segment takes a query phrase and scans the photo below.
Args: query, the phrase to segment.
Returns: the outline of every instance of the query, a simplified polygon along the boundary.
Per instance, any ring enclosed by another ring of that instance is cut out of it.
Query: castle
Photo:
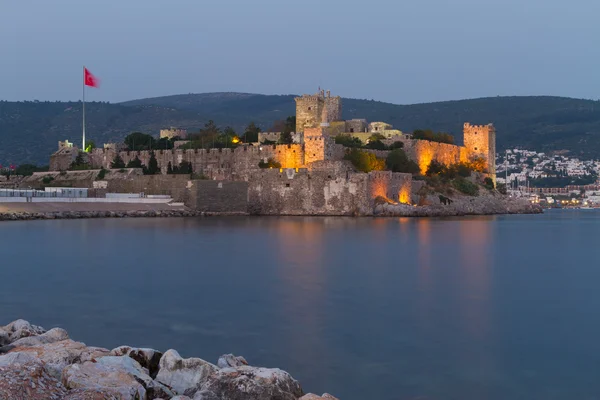
[[[342,120],[342,101],[340,97],[332,97],[330,93],[321,90],[316,94],[296,97],[296,131],[293,144],[243,144],[235,148],[213,149],[191,149],[155,150],[154,154],[161,172],[165,174],[169,164],[174,167],[184,161],[191,164],[194,173],[214,181],[248,182],[250,199],[253,187],[262,190],[267,187],[279,197],[273,204],[282,204],[284,197],[289,202],[304,195],[300,184],[292,184],[291,180],[309,185],[310,190],[324,191],[325,195],[319,194],[319,200],[305,200],[304,206],[310,203],[321,204],[336,200],[331,197],[332,193],[352,193],[346,209],[365,203],[354,198],[359,192],[367,198],[382,196],[397,202],[410,202],[411,175],[386,171],[365,174],[356,172],[343,157],[348,149],[334,142],[334,137],[341,134],[353,136],[365,141],[374,133],[383,134],[385,144],[401,141],[407,156],[418,164],[423,174],[433,159],[446,165],[464,162],[475,157],[484,159],[488,174],[495,182],[495,130],[492,124],[476,126],[464,123],[464,146],[413,139],[385,122],[369,122],[360,119]],[[121,151],[116,145],[93,149],[86,157],[92,168],[109,168],[117,152],[126,164],[137,157],[147,166],[152,154],[148,151]],[[51,157],[50,171],[67,170],[77,155],[77,148],[62,145]],[[268,162],[269,158],[281,164],[281,169],[265,170],[259,168],[259,162]],[[366,150],[384,159],[389,152],[384,150]],[[286,181],[283,192],[279,187],[280,180]],[[277,133],[269,133],[271,139],[277,139]],[[178,133],[173,128],[167,135]],[[297,194],[289,198],[291,192]]]

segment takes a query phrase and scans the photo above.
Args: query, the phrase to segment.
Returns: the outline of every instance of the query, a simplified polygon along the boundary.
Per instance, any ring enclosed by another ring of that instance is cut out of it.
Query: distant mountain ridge
[[[528,96],[524,97],[497,97],[407,105],[398,105],[370,100],[343,99],[343,115],[344,119],[365,118],[370,121],[384,121],[405,132],[429,128],[454,134],[459,143],[462,139],[462,124],[467,121],[476,124],[494,123],[497,129],[497,143],[499,152],[507,147],[519,147],[547,151],[569,150],[571,154],[589,158],[600,158],[600,101],[547,96]],[[225,92],[221,93],[185,94],[134,100],[115,104],[99,102],[86,103],[87,136],[99,145],[106,142],[120,141],[130,132],[139,131],[155,134],[163,127],[174,126],[196,131],[212,118],[220,127],[231,126],[240,132],[249,122],[254,121],[264,130],[270,128],[273,123],[295,113],[294,95],[266,95],[245,93]],[[0,101],[0,164],[32,162],[47,163],[49,155],[57,148],[58,141],[66,139],[78,143],[81,139],[81,102],[14,102]]]

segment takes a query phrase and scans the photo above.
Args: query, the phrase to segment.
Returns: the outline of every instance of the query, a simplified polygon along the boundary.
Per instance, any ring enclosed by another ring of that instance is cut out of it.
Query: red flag
[[[91,73],[90,73],[88,69],[84,67],[84,83],[86,86],[95,87],[99,87],[99,80]]]

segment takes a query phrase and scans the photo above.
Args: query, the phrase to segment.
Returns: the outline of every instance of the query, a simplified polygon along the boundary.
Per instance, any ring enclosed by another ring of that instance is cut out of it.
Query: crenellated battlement
[[[495,126],[491,123],[490,123],[486,125],[473,125],[468,122],[465,122],[464,125],[464,129],[477,129],[482,130],[493,129],[494,127]]]

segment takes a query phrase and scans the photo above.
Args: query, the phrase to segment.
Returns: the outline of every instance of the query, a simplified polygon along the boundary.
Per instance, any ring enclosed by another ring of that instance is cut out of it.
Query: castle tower
[[[331,93],[320,90],[316,95],[305,95],[295,98],[296,104],[296,132],[303,132],[308,128],[317,128],[322,121],[323,109],[327,108],[327,123],[335,121],[340,121],[342,116],[342,102],[341,97],[331,97]]]
[[[464,144],[467,149],[469,157],[480,157],[486,159],[488,173],[496,184],[496,132],[493,124],[483,125],[472,125],[468,122],[464,124]]]
[[[323,109],[321,118],[321,122],[320,126],[322,129],[322,131],[329,127],[330,126],[329,121],[329,115],[328,108],[326,105]],[[323,131],[322,134],[324,133]]]

